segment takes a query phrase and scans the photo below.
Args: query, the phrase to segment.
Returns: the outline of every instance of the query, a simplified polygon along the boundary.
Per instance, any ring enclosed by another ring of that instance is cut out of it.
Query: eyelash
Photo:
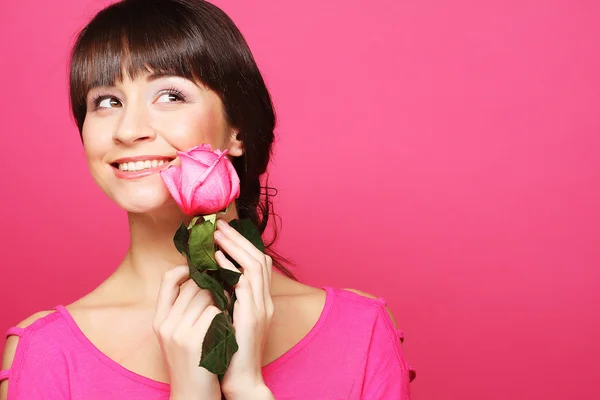
[[[183,92],[182,92],[176,88],[172,87],[168,88],[167,88],[163,94],[173,94],[179,96],[182,101],[186,101],[186,97]]]
[[[106,98],[110,98],[115,96],[113,96],[108,94],[100,93],[96,95],[95,95],[92,100],[93,109],[96,110],[98,107],[99,109],[99,103]]]
[[[93,97],[92,102],[94,109],[98,109],[101,101],[107,98],[117,98],[114,96],[109,94],[103,93],[99,93]],[[171,87],[164,90],[160,95],[167,94],[172,94],[178,96],[184,103],[187,99],[183,92],[173,87]]]

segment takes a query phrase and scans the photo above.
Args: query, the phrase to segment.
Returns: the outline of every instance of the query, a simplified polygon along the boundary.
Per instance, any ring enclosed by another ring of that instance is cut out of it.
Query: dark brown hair
[[[149,68],[154,72],[183,77],[203,84],[218,94],[223,104],[226,120],[239,131],[238,138],[243,141],[244,154],[231,160],[240,178],[241,188],[237,204],[239,219],[249,218],[261,233],[265,231],[270,214],[276,217],[272,209],[271,195],[269,185],[261,186],[260,178],[266,171],[272,152],[276,119],[270,95],[246,41],[232,20],[220,9],[211,3],[200,0],[123,0],[100,11],[80,32],[71,53],[70,76],[70,97],[72,113],[81,135],[86,112],[86,97],[90,89],[97,86],[110,86],[122,78],[122,67],[132,80]],[[269,248],[277,239],[277,224],[274,220],[274,235],[265,252],[273,258],[273,265],[288,277],[297,279],[283,264],[290,264],[289,260]]]

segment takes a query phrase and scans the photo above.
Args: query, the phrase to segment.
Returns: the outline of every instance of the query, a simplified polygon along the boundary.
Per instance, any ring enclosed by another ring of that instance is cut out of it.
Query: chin
[[[123,190],[111,196],[117,205],[128,212],[137,213],[151,213],[164,210],[165,211],[179,210],[178,206],[165,187],[147,187],[143,188],[141,187],[134,190]]]

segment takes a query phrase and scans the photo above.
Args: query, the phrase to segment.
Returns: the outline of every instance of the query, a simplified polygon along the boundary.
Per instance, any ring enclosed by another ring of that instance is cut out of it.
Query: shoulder
[[[278,290],[276,292],[275,297],[279,310],[286,314],[294,315],[296,319],[300,316],[305,316],[308,321],[316,321],[324,310],[326,303],[326,291],[320,288],[307,285],[285,278],[278,278],[277,283]],[[391,311],[381,297],[357,289],[349,288],[342,289],[333,289],[336,297],[343,296],[355,301],[358,300],[372,310],[374,306],[385,310],[395,329],[397,329],[397,325],[396,320]]]
[[[396,353],[397,357],[404,372],[408,374],[408,378],[403,380],[405,386],[403,390],[407,393],[409,393],[409,389],[407,383],[415,379],[416,375],[415,369],[405,360],[402,348],[402,343],[404,340],[404,335],[398,328],[396,321],[391,311],[387,306],[381,297],[377,296],[355,289],[350,289],[346,288],[345,290],[366,298],[379,302],[382,306],[384,305],[390,320],[396,333],[398,334],[399,342],[393,341],[393,349],[389,349],[385,344],[380,347],[382,348],[390,350],[389,353]]]
[[[19,340],[19,336],[12,335],[7,338],[3,354],[2,361],[2,370],[8,369],[12,363],[16,349]],[[56,311],[54,310],[47,310],[45,311],[39,311],[28,317],[16,325],[16,327],[22,329],[26,329],[32,325],[37,321]]]
[[[318,317],[325,307],[326,299],[326,293],[323,289],[302,284],[296,283],[289,286],[294,290],[288,290],[285,296],[278,296],[278,298],[286,298],[290,300],[285,302],[289,311],[293,308],[294,314],[305,313],[309,315],[313,318]],[[385,302],[381,297],[357,289],[349,288],[333,290],[339,295],[346,293],[354,299],[360,298],[361,302],[366,300],[371,305],[384,308],[392,323],[397,330],[397,325],[396,320],[392,312]]]
[[[381,297],[370,294],[357,289],[347,288],[345,288],[341,290],[343,290],[351,292],[363,297],[374,300],[378,300],[382,298]],[[396,320],[390,309],[387,305],[384,305],[385,309],[391,320],[393,324],[396,329],[398,328]]]
[[[406,361],[402,347],[402,343],[404,340],[404,336],[402,332],[398,327],[396,320],[383,298],[355,289],[344,288],[343,290],[351,292],[362,297],[376,302],[387,311],[388,318],[380,318],[380,322],[378,331],[379,335],[374,335],[370,350],[377,354],[372,359],[377,361],[369,367],[376,371],[380,366],[374,364],[386,364],[382,361],[387,357],[394,355],[394,363],[398,363],[404,377],[403,379],[389,378],[398,382],[402,382],[403,388],[400,390],[405,393],[411,393],[407,384],[416,377],[415,369]],[[382,376],[390,371],[382,371]],[[386,315],[382,310],[381,314]],[[394,340],[389,340],[390,336]]]
[[[20,338],[16,335],[12,335],[7,338],[3,352],[1,370],[7,370],[11,368],[13,362]],[[55,310],[46,310],[37,312],[26,318],[17,324],[16,327],[24,330],[32,326],[35,322],[44,318],[50,314],[55,312]],[[0,383],[0,399],[6,399],[7,393],[8,379]]]
[[[40,311],[33,314],[22,321],[18,324],[17,323],[17,327],[24,329],[30,326],[31,325],[36,321],[52,313],[57,312],[54,310],[43,310],[45,311]]]
[[[8,369],[12,363],[16,349],[18,341],[20,336],[12,335],[7,338],[3,354],[2,361],[2,370]],[[45,311],[39,311],[28,317],[16,325],[16,327],[22,329],[26,329],[32,325],[37,321],[56,311],[54,310],[47,310]]]

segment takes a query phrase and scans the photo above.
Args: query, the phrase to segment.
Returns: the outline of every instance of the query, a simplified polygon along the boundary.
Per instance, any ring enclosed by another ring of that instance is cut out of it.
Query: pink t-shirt
[[[394,326],[385,308],[385,300],[367,298],[348,291],[325,287],[327,294],[325,307],[317,323],[304,339],[280,357],[263,368],[263,378],[277,400],[360,400],[410,400],[409,382],[414,378],[414,371],[406,363],[401,348],[402,334]],[[7,334],[20,336],[14,359],[10,370],[0,372],[0,380],[9,379],[8,400],[81,400],[169,400],[169,385],[132,372],[106,356],[86,338],[64,306],[55,306],[56,311],[37,320],[25,329],[11,328]]]

